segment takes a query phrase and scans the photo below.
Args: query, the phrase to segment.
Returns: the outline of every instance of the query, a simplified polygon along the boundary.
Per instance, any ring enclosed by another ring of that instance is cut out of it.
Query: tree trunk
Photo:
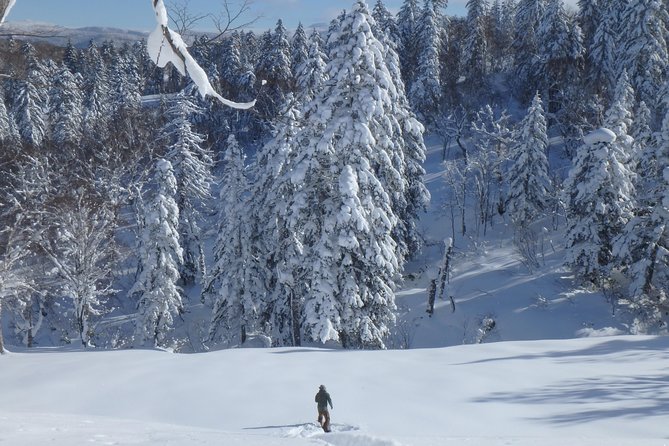
[[[4,349],[4,345],[2,329],[2,301],[0,301],[0,354],[4,354],[5,353]]]

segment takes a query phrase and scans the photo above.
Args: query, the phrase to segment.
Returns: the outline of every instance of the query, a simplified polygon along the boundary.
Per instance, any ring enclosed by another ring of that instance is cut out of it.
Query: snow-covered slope
[[[442,299],[437,299],[433,317],[427,316],[427,288],[443,255],[443,240],[453,235],[447,210],[446,185],[443,179],[442,142],[434,135],[429,135],[426,141],[428,152],[425,181],[432,195],[430,207],[421,218],[422,231],[425,235],[426,243],[424,250],[407,268],[407,279],[396,297],[401,313],[400,331],[392,346],[416,348],[452,346],[480,341],[482,336],[480,329],[484,319],[495,320],[495,328],[485,335],[484,341],[559,339],[627,333],[624,316],[608,302],[602,293],[584,290],[576,283],[568,270],[564,268],[564,246],[562,229],[552,230],[549,220],[540,240],[539,267],[530,271],[513,245],[513,229],[504,217],[496,216],[493,227],[484,234],[474,234],[475,203],[471,202],[467,218],[469,233],[464,235],[456,231],[455,245],[450,282]],[[552,141],[556,147],[560,141]]]
[[[16,446],[43,444],[62,446],[90,444],[153,445],[305,445],[309,444],[356,445],[464,445],[468,446],[535,445],[665,445],[669,389],[667,377],[669,338],[639,337],[615,337],[558,341],[506,342],[433,349],[382,351],[352,351],[309,349],[240,349],[188,355],[136,350],[97,352],[35,350],[25,353],[14,352],[0,358],[0,443]],[[334,433],[326,435],[317,428],[314,396],[320,383],[327,385],[333,399]]]

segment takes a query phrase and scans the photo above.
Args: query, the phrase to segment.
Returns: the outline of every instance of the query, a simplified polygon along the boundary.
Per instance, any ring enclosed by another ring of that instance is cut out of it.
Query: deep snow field
[[[43,445],[66,446],[94,444],[113,445],[236,445],[435,446],[522,446],[669,445],[669,428],[666,420],[669,409],[669,338],[623,336],[555,341],[505,342],[430,349],[374,351],[350,351],[315,349],[240,349],[187,355],[145,350],[85,352],[39,349],[29,352],[13,352],[0,358],[0,444],[16,446]],[[317,428],[314,396],[320,383],[326,384],[333,398],[333,432],[327,435]]]
[[[159,445],[274,446],[292,445],[375,446],[669,446],[669,337],[620,336],[626,332],[624,315],[609,305],[602,294],[578,289],[562,266],[561,234],[546,231],[540,269],[529,272],[511,245],[511,229],[499,220],[487,238],[457,238],[448,295],[453,297],[455,312],[449,299],[438,299],[433,317],[426,315],[426,288],[443,254],[442,240],[452,234],[446,217],[438,215],[443,206],[439,141],[430,138],[426,180],[433,197],[431,208],[422,222],[428,243],[421,258],[406,268],[410,275],[396,299],[400,310],[400,333],[389,342],[389,351],[344,351],[334,348],[238,349],[181,355],[159,350],[86,351],[43,347],[27,350],[9,344],[10,354],[0,356],[0,446]],[[333,398],[333,432],[325,435],[316,424],[314,396],[320,383],[327,386]],[[483,337],[480,327],[484,318],[495,320],[495,328]],[[189,339],[197,339],[196,322],[187,326]],[[193,319],[204,310],[190,312]]]

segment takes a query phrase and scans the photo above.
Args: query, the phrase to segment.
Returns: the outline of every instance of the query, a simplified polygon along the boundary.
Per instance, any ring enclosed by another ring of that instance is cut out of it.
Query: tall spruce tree
[[[53,79],[53,91],[50,102],[50,109],[52,125],[52,138],[53,142],[62,147],[64,150],[72,152],[80,141],[82,136],[83,114],[83,97],[80,91],[80,76],[74,76],[64,64]]]
[[[296,72],[295,76],[296,82],[296,99],[304,105],[313,99],[316,93],[327,79],[326,70],[327,65],[326,62],[327,58],[322,50],[323,42],[317,30],[314,30],[308,39],[307,56],[296,68]]]
[[[259,296],[253,291],[258,289],[261,278],[250,268],[252,259],[249,248],[250,243],[249,224],[251,220],[248,215],[248,210],[251,203],[249,199],[248,182],[245,163],[245,155],[234,135],[229,135],[223,157],[222,182],[219,197],[219,222],[218,233],[214,250],[214,262],[203,289],[203,300],[213,301],[213,309],[208,338],[212,340],[221,340],[225,346],[243,345],[247,335],[254,333],[260,305]]]
[[[644,166],[638,173],[643,173],[645,189],[643,193],[644,199],[639,201],[633,217],[625,227],[621,235],[614,244],[613,252],[617,264],[629,280],[628,294],[619,302],[631,312],[633,320],[631,331],[636,334],[666,333],[668,320],[669,300],[667,285],[669,281],[669,192],[669,118],[669,114],[663,121],[663,126],[656,143],[646,149],[655,151],[655,166]]]
[[[527,114],[520,124],[516,145],[511,148],[511,164],[508,176],[510,183],[508,197],[508,212],[517,227],[530,227],[541,215],[547,207],[551,193],[551,181],[548,174],[549,167],[547,158],[548,140],[545,115],[540,95],[536,94],[528,110]]]
[[[566,263],[580,280],[602,287],[607,283],[613,259],[612,254],[614,241],[632,216],[634,189],[632,174],[626,164],[628,155],[622,151],[614,132],[608,129],[600,129],[586,138],[586,144],[578,150],[574,164],[564,185],[564,198],[567,210],[568,227],[567,232],[567,248]]]
[[[441,46],[442,42],[437,13],[433,0],[425,0],[421,11],[420,20],[421,25],[418,29],[415,39],[415,49],[417,58],[415,66],[415,73],[409,88],[409,99],[415,111],[425,120],[429,120],[434,116],[438,109],[441,97],[440,60]]]
[[[137,335],[141,343],[150,342],[153,346],[166,345],[168,334],[174,323],[174,318],[183,312],[182,291],[178,286],[179,272],[183,259],[183,251],[180,244],[178,228],[179,224],[179,210],[175,199],[177,191],[177,183],[171,163],[160,158],[155,164],[154,181],[156,189],[153,197],[145,210],[141,232],[141,239],[139,264],[140,268],[136,281],[128,294],[138,296]]]
[[[397,16],[397,23],[399,36],[400,40],[398,49],[405,86],[409,91],[414,79],[414,73],[416,69],[418,51],[417,48],[417,34],[420,27],[417,26],[420,16],[420,12],[418,0],[404,0]]]
[[[557,114],[564,107],[566,102],[577,100],[577,98],[568,97],[567,93],[571,91],[568,87],[571,83],[578,84],[581,76],[581,69],[583,62],[584,51],[581,29],[567,13],[561,0],[548,0],[537,31],[537,46],[538,57],[536,71],[539,86],[547,103],[547,111],[552,114]]]
[[[40,146],[47,136],[48,128],[47,106],[48,98],[48,83],[44,66],[38,59],[34,48],[31,44],[27,43],[22,46],[22,53],[26,60],[27,70],[25,79],[17,82],[16,86],[13,111],[22,140],[26,143],[36,147]]]
[[[622,13],[622,24],[621,35],[623,46],[622,56],[617,59],[618,66],[626,70],[632,87],[640,100],[645,102],[652,110],[657,110],[659,106],[659,98],[661,89],[667,80],[667,75],[669,54],[667,42],[669,19],[665,5],[656,0],[630,0],[626,5]]]
[[[395,319],[394,291],[401,268],[395,253],[396,243],[391,236],[398,219],[394,213],[388,191],[379,177],[401,176],[392,164],[391,156],[376,144],[393,134],[385,113],[392,109],[389,92],[394,89],[388,69],[383,58],[385,49],[372,33],[370,13],[365,3],[360,0],[344,17],[331,43],[331,59],[328,65],[330,80],[306,110],[304,127],[295,137],[300,142],[290,179],[296,190],[289,204],[287,218],[288,228],[292,233],[301,235],[301,244],[305,251],[301,266],[303,280],[308,284],[309,294],[305,300],[303,329],[308,338],[320,341],[337,340],[347,347],[382,347]]]
[[[487,0],[467,0],[467,8],[466,27],[467,31],[464,40],[462,50],[462,59],[460,62],[460,69],[462,74],[465,78],[465,82],[468,87],[468,94],[474,94],[478,90],[483,87],[488,71],[488,47],[487,36],[488,4]]]
[[[200,226],[203,218],[202,212],[207,206],[213,181],[211,170],[213,166],[213,158],[210,150],[204,146],[205,137],[194,131],[190,119],[192,115],[203,112],[197,106],[192,98],[182,91],[167,111],[167,122],[162,131],[167,144],[165,159],[171,163],[177,184],[175,197],[179,211],[179,230],[180,240],[183,251],[183,262],[181,266],[180,277],[183,283],[189,285],[201,280],[205,273],[205,268],[203,232]]]
[[[520,0],[516,5],[514,23],[515,31],[513,47],[514,54],[515,74],[515,84],[519,94],[525,97],[532,95],[537,89],[536,65],[538,57],[538,39],[537,35],[540,25],[540,21],[545,9],[545,0]]]

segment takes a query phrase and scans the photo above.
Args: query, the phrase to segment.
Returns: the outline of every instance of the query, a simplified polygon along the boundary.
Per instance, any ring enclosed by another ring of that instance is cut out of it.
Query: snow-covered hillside
[[[97,352],[35,350],[11,353],[0,358],[0,443],[14,446],[43,445],[65,446],[91,444],[124,445],[319,445],[516,446],[667,445],[666,419],[669,397],[667,378],[669,337],[618,337],[554,341],[512,342],[400,351],[349,351],[314,349],[239,349],[189,355],[137,350]],[[320,383],[325,384],[332,395],[334,432],[328,435],[317,429],[314,396]]]
[[[432,195],[430,207],[421,218],[422,231],[426,240],[424,251],[408,266],[407,279],[397,296],[401,322],[393,347],[425,348],[451,346],[469,343],[512,340],[564,339],[627,333],[624,316],[618,309],[614,310],[602,293],[582,289],[564,266],[564,246],[562,230],[546,229],[542,235],[539,268],[529,270],[513,243],[513,226],[502,217],[497,216],[493,227],[483,236],[457,234],[449,283],[445,295],[435,303],[435,311],[432,317],[427,316],[427,289],[430,279],[435,275],[444,250],[443,240],[451,236],[450,221],[444,210],[446,202],[441,140],[431,134],[426,140],[428,150],[425,181]],[[495,327],[488,333],[481,333],[484,319],[495,320]],[[474,227],[473,217],[469,214],[468,227]]]

